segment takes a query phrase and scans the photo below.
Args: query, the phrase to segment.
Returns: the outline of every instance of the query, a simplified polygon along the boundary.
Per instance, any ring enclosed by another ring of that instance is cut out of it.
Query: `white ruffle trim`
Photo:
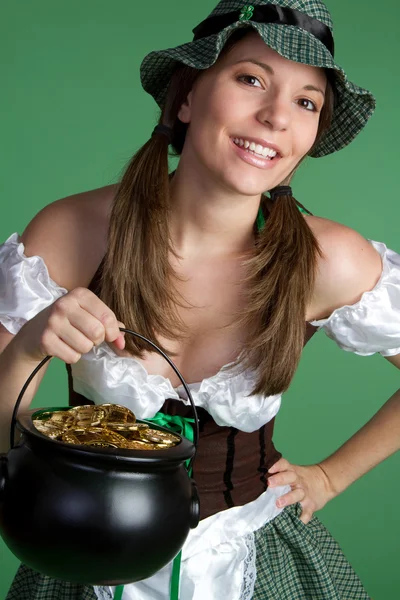
[[[119,357],[105,341],[83,356],[78,363],[71,365],[74,390],[98,404],[106,402],[121,404],[131,409],[139,419],[151,418],[160,410],[166,399],[179,399],[188,404],[183,386],[174,389],[169,379],[159,375],[149,375],[141,363],[133,357]],[[280,409],[281,395],[268,396],[250,395],[255,382],[252,372],[233,372],[225,366],[216,374],[200,383],[190,384],[189,387],[196,406],[205,408],[218,425],[235,427],[245,432],[255,431],[274,417]]]
[[[384,243],[368,240],[379,253],[382,259],[383,267],[380,279],[372,290],[364,292],[359,301],[352,305],[346,305],[333,311],[329,318],[313,321],[310,324],[323,329],[328,337],[334,340],[343,350],[366,356],[379,352],[382,356],[391,356],[400,353],[400,254],[388,249]]]
[[[248,551],[248,553],[244,561],[244,569],[242,587],[241,593],[240,600],[252,600],[253,596],[256,579],[256,547],[255,542],[254,531],[245,537],[245,541]]]
[[[10,333],[16,334],[26,322],[59,298],[67,293],[66,289],[59,286],[50,278],[48,270],[42,258],[38,256],[26,257],[24,253],[24,245],[20,240],[18,233],[13,233],[0,247],[0,321]]]

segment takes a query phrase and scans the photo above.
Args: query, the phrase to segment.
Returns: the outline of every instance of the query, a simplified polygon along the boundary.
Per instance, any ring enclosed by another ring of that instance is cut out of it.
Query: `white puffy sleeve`
[[[400,353],[400,254],[387,248],[384,243],[368,240],[380,254],[383,266],[381,277],[373,289],[365,292],[357,303],[343,306],[337,309],[326,319],[311,321],[311,325],[317,326],[318,330],[323,329],[328,337],[334,340],[343,350],[366,356],[379,352],[382,356],[392,356]]]
[[[69,291],[64,288],[60,287],[50,278],[48,270],[43,259],[39,256],[26,257],[24,253],[24,245],[20,240],[18,233],[13,233],[0,247],[0,322],[11,334],[16,334],[24,324],[42,310],[54,302]]]

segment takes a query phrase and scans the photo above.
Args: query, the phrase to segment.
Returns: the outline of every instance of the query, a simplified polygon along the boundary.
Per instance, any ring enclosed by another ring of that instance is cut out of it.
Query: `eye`
[[[243,79],[245,78],[254,80],[259,82],[260,84],[260,80],[256,77],[252,75],[246,74],[241,75],[237,76],[237,79],[238,81]],[[250,85],[250,87],[257,87],[255,86],[250,84],[246,84],[246,85]]]
[[[310,112],[317,112],[317,107],[314,102],[313,102],[306,98],[303,98],[299,100],[300,103],[303,102],[307,103],[313,107],[311,109],[304,106],[302,107],[304,108]]]

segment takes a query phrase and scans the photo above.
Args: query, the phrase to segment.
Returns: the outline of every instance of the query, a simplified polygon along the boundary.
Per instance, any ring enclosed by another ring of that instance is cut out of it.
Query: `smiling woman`
[[[266,45],[258,33],[248,29],[240,29],[233,33],[215,64],[200,74],[178,113],[179,121],[190,124],[186,142],[187,146],[193,146],[193,151],[201,155],[207,169],[220,172],[227,184],[247,195],[258,194],[260,189],[271,189],[283,181],[309,151],[315,142],[319,126],[319,118],[325,100],[320,92],[308,90],[309,98],[304,97],[305,87],[320,87],[325,91],[327,79],[323,69],[288,61]],[[263,148],[277,152],[273,160],[255,155],[255,147],[238,153],[244,160],[258,168],[249,178],[246,166],[232,162],[231,153],[223,150],[232,131],[240,138]],[[269,139],[255,137],[258,129],[252,120],[256,117],[258,123],[269,119],[275,131],[269,133]],[[284,147],[277,146],[277,131],[290,128],[290,137],[286,136]],[[212,147],[216,150],[212,154],[206,150]],[[267,71],[259,65],[263,64],[268,67]],[[236,178],[229,182],[230,177]]]
[[[400,255],[381,242],[367,239],[349,227],[314,215],[292,196],[292,178],[306,157],[322,158],[345,147],[362,131],[376,107],[373,94],[351,82],[335,60],[331,16],[322,0],[258,0],[249,6],[240,0],[222,0],[194,30],[194,40],[178,47],[150,52],[140,64],[141,83],[159,105],[160,119],[149,140],[133,155],[117,184],[71,196],[50,204],[35,216],[22,235],[12,234],[0,247],[0,351],[0,427],[9,432],[13,399],[29,372],[48,354],[67,362],[70,404],[123,403],[140,419],[152,418],[160,411],[190,424],[186,395],[172,369],[139,338],[120,336],[122,323],[157,343],[173,360],[189,383],[201,422],[194,474],[200,494],[201,522],[190,533],[178,558],[147,580],[111,586],[104,566],[104,581],[62,582],[22,564],[6,600],[101,600],[113,598],[127,600],[234,600],[368,600],[369,594],[337,543],[314,514],[398,448],[399,392],[394,394],[370,422],[326,460],[306,466],[291,463],[275,448],[271,437],[283,394],[292,384],[306,343],[321,329],[343,350],[364,356],[379,353],[398,366],[400,353]],[[179,158],[176,169],[170,172],[169,157]]]

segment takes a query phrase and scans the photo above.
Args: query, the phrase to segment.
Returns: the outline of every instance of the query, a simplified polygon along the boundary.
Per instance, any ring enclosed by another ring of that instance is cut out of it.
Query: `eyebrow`
[[[265,63],[252,58],[245,58],[247,59],[242,59],[233,64],[236,64],[234,65],[244,62],[250,62],[255,64],[263,69],[267,72],[272,75],[275,75],[275,73],[271,66]],[[323,96],[325,99],[325,94],[323,90],[320,88],[310,84],[303,86],[303,89],[311,91],[315,91],[320,92]]]

